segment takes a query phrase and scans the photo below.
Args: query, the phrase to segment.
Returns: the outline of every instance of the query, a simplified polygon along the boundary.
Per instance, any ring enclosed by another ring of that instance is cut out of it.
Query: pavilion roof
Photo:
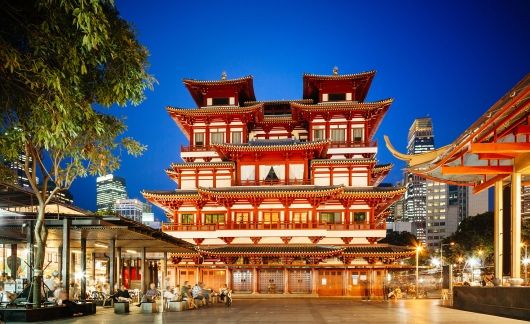
[[[216,89],[222,89],[235,88],[239,93],[239,102],[252,101],[256,101],[253,85],[253,77],[250,75],[241,78],[220,80],[206,80],[184,79],[183,82],[199,107],[204,105],[203,102],[204,93],[209,90]]]
[[[362,72],[354,74],[332,75],[323,75],[309,74],[307,73],[303,75],[303,99],[312,99],[318,102],[318,95],[321,83],[326,82],[335,82],[337,81],[350,83],[352,88],[356,87],[356,100],[363,102],[366,97],[372,81],[375,75],[375,69],[370,71]]]
[[[530,74],[528,74],[490,108],[452,143],[439,149],[421,154],[411,155],[399,153],[391,144],[385,135],[385,140],[390,151],[395,157],[408,162],[407,171],[437,181],[453,184],[473,186],[476,192],[486,189],[498,181],[507,177],[514,171],[523,173],[524,169],[530,167],[527,162],[515,165],[514,160],[524,161],[530,152],[528,137],[530,133]]]
[[[360,158],[356,159],[313,159],[311,162],[312,165],[373,165],[377,162],[376,159],[370,158]]]
[[[364,256],[383,255],[394,255],[398,254],[403,255],[411,255],[415,254],[415,249],[413,248],[402,246],[385,245],[381,244],[382,245],[376,244],[378,245],[359,245],[349,246],[345,248],[343,254],[348,255]]]
[[[275,198],[287,198],[323,197],[330,197],[342,193],[344,189],[344,186],[325,186],[303,185],[296,186],[282,185],[276,186],[240,186],[221,188],[207,188],[199,187],[198,192],[202,195],[217,198],[243,198],[252,197]]]
[[[315,151],[317,157],[324,157],[327,151],[330,141],[326,140],[302,142],[297,140],[287,139],[282,139],[278,140],[254,140],[247,143],[237,144],[232,144],[228,143],[224,144],[215,144],[211,146],[218,152],[221,157],[229,157],[231,152],[251,153],[258,152],[262,152],[311,151]]]

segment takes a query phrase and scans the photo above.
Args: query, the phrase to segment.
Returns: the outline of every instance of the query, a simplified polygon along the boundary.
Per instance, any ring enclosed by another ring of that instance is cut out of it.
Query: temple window
[[[318,140],[323,140],[324,138],[324,129],[314,129],[313,132],[313,140],[317,141]]]
[[[321,212],[319,213],[320,219],[320,223],[323,224],[337,224],[341,223],[341,213],[339,212]]]
[[[353,219],[355,223],[362,223],[366,222],[366,212],[354,212],[353,215]]]
[[[279,223],[280,219],[280,213],[278,212],[263,212],[263,222],[266,224],[272,224]]]
[[[328,96],[328,101],[345,101],[346,99],[346,93],[329,93]]]
[[[181,218],[181,224],[189,225],[194,223],[194,215],[191,213],[188,213],[184,214],[180,214]]]
[[[212,98],[212,104],[210,104],[214,106],[218,106],[229,105],[230,103],[230,98],[226,97],[227,98],[221,97],[223,98]]]
[[[208,225],[215,224],[224,224],[225,222],[225,214],[217,213],[207,213],[209,214],[205,214],[205,224],[210,224]]]
[[[204,133],[195,133],[194,136],[194,140],[195,146],[204,146]]]
[[[244,224],[249,222],[250,220],[250,213],[248,212],[235,212],[235,222],[239,224]]]
[[[364,135],[364,129],[362,128],[353,128],[353,141],[356,143],[362,143],[363,141]]]
[[[334,142],[345,142],[345,129],[332,129],[331,132],[331,140]]]
[[[293,219],[292,217],[293,223],[307,223],[308,219],[308,217],[307,212],[293,212]]]
[[[225,133],[223,132],[211,132],[210,134],[211,138],[210,142],[212,143],[210,144],[221,144],[225,142]]]
[[[242,132],[238,131],[234,132],[231,132],[231,142],[235,144],[241,144],[242,142]]]

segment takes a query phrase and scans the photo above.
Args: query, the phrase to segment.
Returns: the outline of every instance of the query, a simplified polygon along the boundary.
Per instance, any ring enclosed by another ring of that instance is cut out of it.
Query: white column
[[[511,262],[511,278],[521,278],[521,173],[513,172],[511,176],[511,243],[512,247]]]
[[[500,279],[502,285],[503,269],[503,184],[502,180],[496,182],[494,188],[494,248],[495,278]]]

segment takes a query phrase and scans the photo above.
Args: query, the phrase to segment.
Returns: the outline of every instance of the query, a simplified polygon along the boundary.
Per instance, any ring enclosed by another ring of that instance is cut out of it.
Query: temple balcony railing
[[[375,141],[331,141],[330,146],[328,147],[335,148],[352,148],[373,147],[377,147],[377,141],[373,140]]]
[[[280,180],[242,180],[238,183],[235,185],[240,186],[263,186],[286,185],[312,185],[312,180],[310,179],[284,179]]]
[[[187,145],[181,145],[181,152],[188,152],[207,151],[213,151],[213,148],[209,145],[191,145],[185,146]]]
[[[279,222],[275,223],[265,222],[250,222],[246,223],[213,224],[185,224],[163,223],[162,228],[163,231],[206,231],[229,230],[297,230],[318,229],[343,231],[346,230],[358,230],[383,229],[385,228],[374,224],[370,225],[365,223],[335,224],[331,223],[287,223]]]

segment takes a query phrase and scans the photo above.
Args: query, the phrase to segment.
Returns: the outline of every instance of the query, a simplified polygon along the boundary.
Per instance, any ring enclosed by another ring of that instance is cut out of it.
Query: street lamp
[[[419,285],[419,253],[421,252],[422,248],[421,244],[416,247],[416,285],[416,298],[418,298],[418,294],[419,290],[418,291]]]
[[[481,261],[474,257],[470,257],[472,258],[469,258],[468,263],[470,265],[471,269],[472,277],[471,282],[474,283],[474,270],[475,266],[479,265]]]

